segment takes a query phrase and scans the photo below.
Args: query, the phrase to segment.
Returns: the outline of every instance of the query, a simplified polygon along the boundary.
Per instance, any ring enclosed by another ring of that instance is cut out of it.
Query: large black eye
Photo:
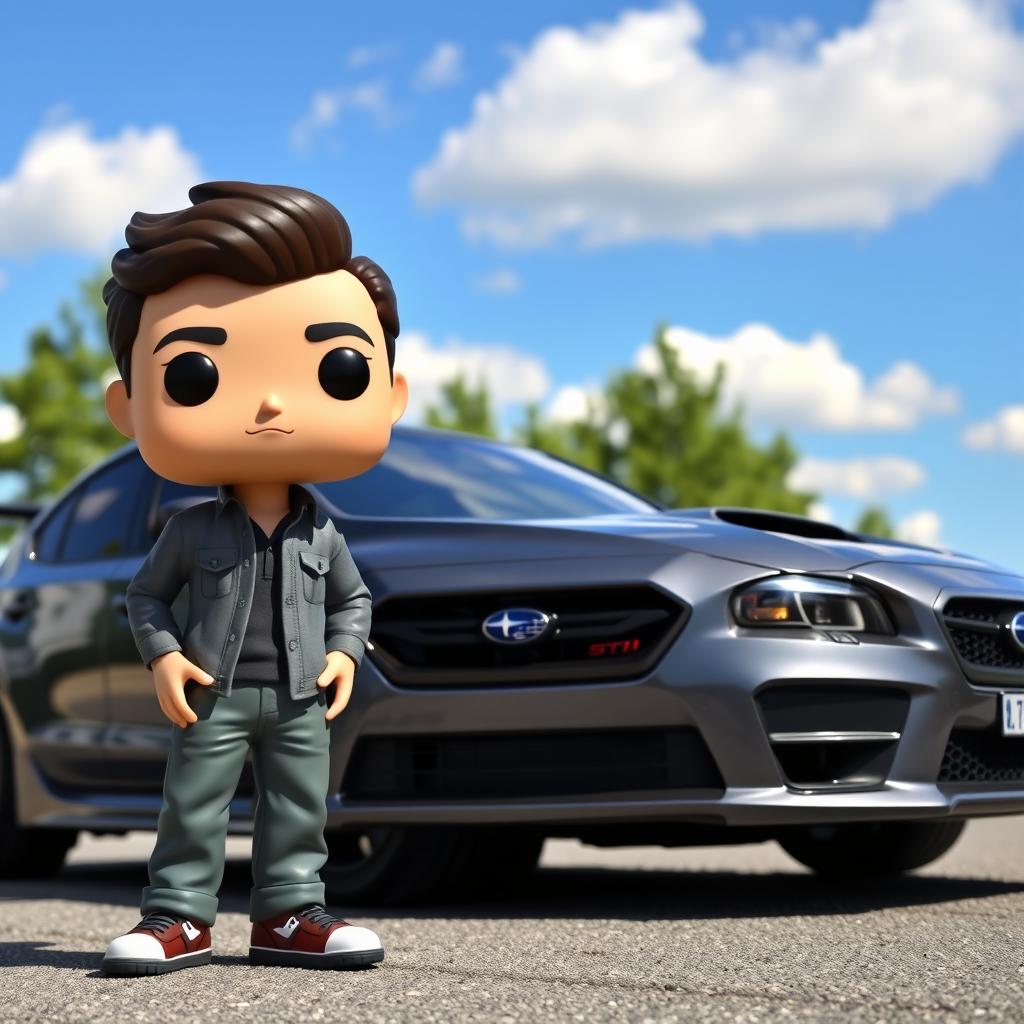
[[[210,358],[202,353],[193,351],[184,353],[175,357],[166,366],[164,380],[166,392],[176,403],[186,406],[197,406],[209,400],[217,389],[219,378],[217,368]]]
[[[367,358],[355,349],[344,347],[333,349],[324,356],[319,365],[318,377],[323,390],[332,397],[339,400],[351,400],[360,396],[369,387],[370,371]]]

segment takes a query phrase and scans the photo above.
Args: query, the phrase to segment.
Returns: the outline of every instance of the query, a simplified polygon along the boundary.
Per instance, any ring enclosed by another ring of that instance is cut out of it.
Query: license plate
[[[1002,693],[1001,697],[1002,709],[1002,735],[1007,736],[1024,736],[1024,693]]]

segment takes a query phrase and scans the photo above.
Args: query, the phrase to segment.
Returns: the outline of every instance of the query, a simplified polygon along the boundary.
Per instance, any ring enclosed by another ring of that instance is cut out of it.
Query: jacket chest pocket
[[[303,590],[306,600],[311,603],[320,604],[325,603],[326,585],[325,574],[329,571],[330,561],[327,555],[306,551],[300,551],[299,556],[302,569]]]
[[[231,593],[232,585],[232,574],[238,560],[238,549],[234,547],[209,547],[197,549],[196,560],[199,569],[202,596],[209,599],[224,597]]]

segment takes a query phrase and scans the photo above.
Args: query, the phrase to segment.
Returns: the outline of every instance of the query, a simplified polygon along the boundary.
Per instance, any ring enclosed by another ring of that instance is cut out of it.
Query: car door
[[[170,735],[170,724],[161,711],[154,691],[152,674],[142,662],[123,609],[124,593],[170,514],[190,504],[216,496],[216,488],[185,485],[162,479],[146,468],[150,483],[145,502],[135,509],[136,529],[141,540],[138,551],[130,557],[121,560],[117,566],[118,616],[112,621],[108,649],[107,679],[110,726],[107,733],[108,754],[121,779],[120,788],[140,793],[157,794],[161,791]],[[187,611],[188,589],[187,584],[172,606],[172,612],[183,631]]]
[[[131,454],[110,460],[63,495],[32,531],[26,550],[0,590],[0,636],[10,695],[26,731],[30,755],[46,782],[58,790],[85,792],[107,789],[115,775],[106,756],[105,737],[108,721],[106,672],[107,650],[113,624],[122,613],[117,603],[118,586],[114,570],[132,548],[133,515],[143,481],[141,460]]]

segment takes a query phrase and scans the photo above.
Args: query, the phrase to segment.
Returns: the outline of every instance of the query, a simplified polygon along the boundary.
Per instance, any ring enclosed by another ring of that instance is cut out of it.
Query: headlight
[[[814,577],[786,575],[769,578],[746,587],[734,595],[732,602],[733,614],[740,625],[755,627],[797,627],[892,635],[895,631],[882,603],[871,593],[849,582]]]

